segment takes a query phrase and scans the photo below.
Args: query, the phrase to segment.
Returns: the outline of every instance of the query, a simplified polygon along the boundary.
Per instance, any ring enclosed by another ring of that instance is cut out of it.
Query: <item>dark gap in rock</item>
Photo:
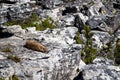
[[[87,6],[83,5],[83,6],[80,10],[80,12],[87,16],[90,16],[90,13],[88,9],[89,9]]]
[[[7,38],[13,36],[14,34],[7,32],[2,32],[2,28],[0,28],[0,38]]]
[[[11,4],[15,4],[17,2],[14,0],[15,1],[4,0],[0,0],[0,3],[4,3]]]
[[[94,28],[91,30],[103,31],[105,30],[103,30],[98,27]]]
[[[79,76],[77,76],[72,80],[84,80],[83,76],[83,72],[81,72],[77,75]]]
[[[113,2],[113,7],[116,9],[120,9],[120,4],[114,3]]]
[[[66,15],[68,13],[77,13],[77,8],[75,7],[66,7],[66,9],[62,11],[62,15]]]

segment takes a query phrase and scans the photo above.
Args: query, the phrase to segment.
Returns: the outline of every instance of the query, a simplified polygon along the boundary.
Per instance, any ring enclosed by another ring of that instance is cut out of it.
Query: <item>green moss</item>
[[[12,75],[14,76],[9,77],[9,80],[19,80],[19,79],[16,75]]]
[[[6,80],[4,78],[0,78],[0,80]]]
[[[89,5],[94,5],[95,3],[96,2],[92,1],[87,4]]]
[[[116,44],[115,53],[114,52],[115,59],[115,63],[119,65],[120,63],[120,45]]]
[[[11,52],[11,49],[8,47],[6,47],[6,48],[1,51],[3,52]]]
[[[11,54],[10,56],[9,54],[7,58],[12,60],[17,63],[18,62],[20,62],[20,58]]]
[[[48,28],[52,29],[56,28],[57,25],[56,24],[52,19],[51,17],[47,17],[45,20],[41,20],[41,23],[39,27],[40,30],[44,30]]]
[[[83,42],[81,38],[80,39],[80,34],[81,33],[77,32],[75,38],[77,44],[82,44]]]
[[[5,24],[5,25],[10,26],[15,25],[19,25],[24,29],[26,29],[28,27],[36,27],[36,30],[38,30],[42,31],[46,29],[47,28],[53,29],[56,28],[57,25],[51,17],[47,17],[46,19],[42,20],[40,20],[38,15],[34,14],[32,14],[29,18],[20,20],[16,20],[10,21],[6,23]],[[36,23],[38,22],[41,22],[41,24]]]

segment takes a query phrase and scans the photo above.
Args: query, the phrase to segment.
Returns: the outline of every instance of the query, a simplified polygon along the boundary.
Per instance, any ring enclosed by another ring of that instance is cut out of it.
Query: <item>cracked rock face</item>
[[[120,77],[120,67],[119,66],[115,66],[113,65],[113,61],[107,59],[101,58],[97,58],[92,62],[94,63],[85,66],[83,72],[83,78],[86,80],[119,80],[120,79],[119,75]]]
[[[5,52],[0,52],[0,77],[5,77],[3,78],[7,79],[11,76],[14,75],[18,76],[19,79],[28,80],[73,80],[73,78],[79,73],[75,70],[78,68],[79,68],[80,56],[81,45],[74,44],[74,39],[76,31],[77,33],[77,28],[73,27],[66,27],[68,28],[56,29],[52,30],[48,29],[44,31],[37,31],[34,33],[30,33],[34,31],[29,32],[25,31],[25,35],[21,33],[21,35],[19,36],[25,37],[25,40],[18,36],[14,35],[10,37],[0,39],[0,49],[1,51],[3,50],[2,46],[6,47],[3,49],[7,49],[6,48],[7,45],[11,50],[12,51]],[[28,49],[24,47],[27,38],[28,39],[31,38],[37,41],[45,46],[48,50],[47,54],[42,52],[34,51],[30,49]],[[21,61],[17,63],[10,59],[6,59],[9,54],[16,55],[20,58]],[[16,27],[13,27],[9,28],[9,31],[16,29],[17,25]],[[18,25],[17,31],[22,31]],[[37,36],[30,37],[30,35],[35,35]],[[17,33],[14,31],[12,31],[12,33]]]

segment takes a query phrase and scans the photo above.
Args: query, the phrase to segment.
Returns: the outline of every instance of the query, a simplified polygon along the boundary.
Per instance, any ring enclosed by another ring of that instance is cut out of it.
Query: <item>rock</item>
[[[73,25],[74,21],[74,16],[72,15],[68,15],[64,17],[63,16],[63,21],[64,21],[66,26],[73,26],[74,24]]]
[[[100,15],[99,13],[99,9],[102,7],[103,7],[102,1],[101,3],[100,0],[97,0],[94,2],[95,4],[89,8],[89,11],[92,17],[93,16]]]
[[[103,23],[104,23],[102,19],[103,18],[104,20],[104,16],[95,16],[91,18],[86,21],[86,24],[90,26],[92,28],[90,29],[97,30],[101,30],[105,31],[106,29],[105,30],[106,25],[104,25],[101,27],[99,26]]]
[[[92,37],[94,41],[93,42],[94,45],[97,45],[96,47],[98,48],[96,49],[101,49],[103,45],[104,47],[108,42],[109,44],[109,40],[110,41],[112,36],[110,36],[110,34],[106,32],[98,31],[91,31],[94,33],[93,37]]]
[[[10,26],[3,30],[5,31],[2,32],[7,32],[13,34],[15,34],[17,36],[24,37],[25,33],[25,30],[22,29],[21,26],[17,25],[12,25],[14,26]]]
[[[80,31],[84,28],[84,24],[79,16],[80,15],[76,15],[74,21],[74,26],[77,27],[79,32],[82,32]]]
[[[89,17],[84,15],[85,14],[79,13],[77,13],[84,24],[85,24]]]
[[[8,76],[8,77],[14,74],[14,69],[11,64],[8,63],[8,61],[2,61],[4,62],[0,62],[0,74],[1,72],[0,77],[2,78]],[[6,75],[6,73],[7,73],[7,74]]]
[[[80,60],[79,68],[81,72],[82,71],[86,65],[84,62],[85,61]]]
[[[74,39],[75,36],[77,31],[81,32],[82,28],[83,30],[84,25],[88,24],[91,28],[94,33],[94,37],[93,46],[96,45],[97,49],[101,49],[102,47],[103,46],[110,42],[113,37],[107,32],[111,32],[114,33],[118,38],[119,36],[119,30],[118,30],[120,25],[119,10],[119,5],[120,1],[118,0],[109,0],[111,1],[105,0],[77,0],[73,1],[69,0],[37,0],[38,3],[34,3],[29,0],[23,1],[24,0],[20,0],[20,5],[19,2],[8,7],[8,4],[4,4],[3,8],[0,9],[0,25],[3,24],[8,21],[13,20],[17,20],[27,18],[29,17],[31,13],[37,13],[41,19],[47,18],[45,17],[47,16],[52,17],[54,21],[58,23],[59,27],[60,28],[54,29],[47,29],[43,31],[36,31],[35,28],[27,28],[27,30],[23,30],[19,25],[9,26],[11,27],[4,27],[7,29],[0,30],[0,50],[7,46],[6,45],[12,49],[11,53],[0,52],[0,78],[4,77],[7,80],[8,80],[10,76],[16,75],[19,79],[24,80],[85,80],[91,80],[89,79],[96,80],[120,80],[119,75],[120,77],[120,69],[118,66],[114,66],[112,61],[102,58],[97,58],[92,62],[94,63],[86,65],[81,59],[81,52],[83,45],[79,44],[75,44],[76,42]],[[17,55],[21,59],[20,63],[15,63],[15,62],[5,57],[10,54]],[[33,49],[35,50],[31,50],[24,47],[25,43],[29,48]],[[81,38],[82,37],[84,41],[85,39],[83,36],[85,35],[81,34]],[[44,54],[45,51],[48,54]],[[34,40],[35,41],[30,41],[30,40]],[[75,78],[73,77],[78,76]]]
[[[119,28],[120,24],[120,15],[118,15],[111,17],[107,16],[105,20],[105,22],[110,29],[111,27],[111,33],[115,33]]]
[[[114,67],[113,62],[114,61],[110,60],[100,57],[101,58],[97,58],[93,60],[93,63],[85,66],[82,72],[83,73],[81,77],[83,77],[84,80],[91,80],[89,79],[94,80],[105,80],[103,79],[110,80],[119,80],[120,79],[119,75],[120,77],[120,67],[119,66],[115,66]],[[77,80],[79,80],[78,78]]]
[[[28,43],[33,43],[28,45],[32,46],[32,48],[36,48],[35,46],[36,44],[43,48],[43,51],[44,51],[47,49],[43,47],[46,46],[47,46],[48,51],[47,53],[49,54],[42,54],[43,52],[42,52],[26,49],[28,48],[22,47],[26,44],[25,40],[22,39],[16,36],[13,36],[9,38],[5,39],[0,39],[0,45],[2,45],[9,44],[10,48],[11,48],[13,53],[10,54],[17,55],[21,60],[19,64],[19,62],[17,63],[9,59],[4,59],[0,60],[3,63],[0,63],[0,75],[1,79],[3,77],[7,80],[10,76],[15,75],[20,79],[24,79],[28,80],[32,79],[33,80],[41,79],[46,80],[73,80],[74,77],[78,75],[78,73],[76,70],[79,68],[80,58],[81,45],[74,44],[74,38],[76,34],[77,30],[78,32],[77,28],[73,27],[66,27],[68,28],[54,29],[52,30],[48,29],[44,31],[35,31],[37,32],[36,36],[30,38],[34,40],[37,40],[38,42],[29,40]],[[28,37],[32,35],[32,33],[30,34],[26,34],[25,32],[26,37]],[[41,43],[38,43],[39,42]],[[41,45],[42,44],[44,45]]]
[[[90,25],[91,29],[95,30],[104,31],[112,33],[114,33],[118,30],[120,22],[119,19],[120,15],[115,15],[117,16],[95,16],[86,21],[86,24]]]
[[[37,32],[36,31],[36,27],[30,27],[26,29],[26,32],[29,33],[36,34]]]
[[[33,40],[28,40],[27,39],[26,44],[25,46],[29,49],[30,49],[42,52],[47,52],[47,48],[41,44]]]
[[[6,59],[6,58],[2,52],[0,52],[0,60],[2,60]]]

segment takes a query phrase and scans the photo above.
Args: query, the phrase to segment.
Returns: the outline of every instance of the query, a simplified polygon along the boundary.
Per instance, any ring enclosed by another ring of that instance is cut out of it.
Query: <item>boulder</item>
[[[80,78],[75,80],[80,80],[82,76],[83,80],[106,80],[104,79],[109,80],[119,80],[120,79],[119,75],[120,77],[120,67],[118,66],[114,66],[114,64],[112,60],[105,59],[105,58],[100,57],[95,59],[94,59],[92,64],[91,64],[84,66],[84,68],[82,72],[81,71],[82,74]]]
[[[97,31],[91,31],[94,33],[93,37],[92,37],[94,41],[93,42],[94,45],[98,45],[96,46],[98,50],[100,49],[108,43],[110,42],[112,36],[108,33],[107,32]]]

